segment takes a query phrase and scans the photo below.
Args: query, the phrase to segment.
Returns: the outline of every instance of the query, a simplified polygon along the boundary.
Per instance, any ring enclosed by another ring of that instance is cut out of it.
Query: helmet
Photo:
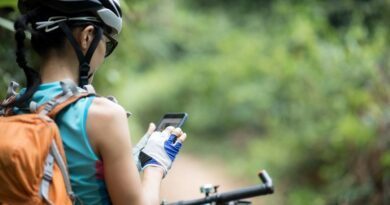
[[[109,38],[114,43],[109,47],[107,43],[106,52],[106,57],[113,51],[117,44],[116,37],[122,29],[122,15],[120,7],[119,0],[18,0],[18,8],[22,14],[27,15],[31,12],[41,9],[49,9],[57,12],[61,15],[49,17],[47,20],[34,22],[33,29],[40,30],[44,29],[45,32],[49,32],[57,29],[61,29],[73,47],[79,60],[79,86],[83,87],[88,84],[92,74],[89,73],[90,69],[90,61],[95,50],[103,34],[107,34]],[[67,22],[82,23],[91,23],[95,28],[97,32],[86,54],[84,55],[74,37],[67,23]]]
[[[18,0],[18,7],[21,13],[25,14],[34,9],[44,6],[60,12],[66,15],[72,16],[76,14],[89,12],[106,26],[112,30],[113,34],[119,34],[122,28],[122,15],[119,0]],[[76,20],[83,21],[80,18]],[[88,21],[88,19],[85,20]]]

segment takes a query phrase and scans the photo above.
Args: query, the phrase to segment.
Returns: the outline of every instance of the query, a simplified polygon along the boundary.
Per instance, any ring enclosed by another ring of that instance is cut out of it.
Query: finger
[[[180,129],[182,128],[175,128],[172,132],[172,134],[176,136],[176,137],[180,137],[183,133],[184,132]]]
[[[163,131],[161,136],[166,139],[169,137],[174,129],[174,127],[172,126],[168,126],[168,127],[163,130],[165,131]]]
[[[147,134],[151,135],[155,130],[156,129],[156,125],[154,123],[150,123],[149,126],[148,131],[147,129]]]
[[[168,132],[172,132],[175,128],[173,126],[169,126],[165,128],[164,131]]]
[[[178,140],[177,140],[175,144],[173,145],[176,149],[180,150],[180,149],[182,146],[182,142]]]
[[[182,143],[186,140],[187,136],[186,133],[184,133],[176,140],[181,143]]]

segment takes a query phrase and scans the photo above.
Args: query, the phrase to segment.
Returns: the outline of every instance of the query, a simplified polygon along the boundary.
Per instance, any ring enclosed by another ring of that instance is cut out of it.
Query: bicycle
[[[242,188],[227,192],[222,193],[218,193],[218,186],[213,186],[215,185],[208,184],[201,186],[200,191],[205,194],[204,198],[182,201],[172,202],[174,203],[168,203],[164,201],[160,205],[248,205],[253,204],[249,201],[241,200],[245,199],[274,193],[274,189],[271,177],[268,174],[264,169],[258,175],[258,176],[263,184]]]

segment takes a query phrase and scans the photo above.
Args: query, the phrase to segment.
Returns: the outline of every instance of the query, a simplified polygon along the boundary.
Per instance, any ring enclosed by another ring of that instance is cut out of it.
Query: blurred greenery
[[[127,0],[121,2],[124,7],[124,27],[117,50],[100,69],[94,83],[101,94],[114,94],[124,106],[135,115],[129,119],[133,137],[141,136],[148,122],[157,121],[164,112],[187,111],[190,117],[185,127],[190,136],[186,149],[203,157],[213,156],[228,163],[235,174],[257,180],[253,175],[261,168],[267,169],[276,182],[276,195],[265,198],[266,203],[299,205],[312,204],[390,204],[390,86],[390,2],[383,0],[347,0],[341,1],[297,0],[227,0],[223,1],[211,0]],[[1,96],[4,96],[5,86],[11,79],[24,80],[14,61],[13,52],[14,42],[7,40],[14,37],[11,32],[0,28],[0,85]],[[0,15],[14,20],[16,13],[1,8]]]

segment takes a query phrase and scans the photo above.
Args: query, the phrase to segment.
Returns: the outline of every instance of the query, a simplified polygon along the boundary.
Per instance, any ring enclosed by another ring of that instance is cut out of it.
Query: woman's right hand
[[[146,167],[153,166],[162,168],[164,172],[164,177],[168,171],[171,167],[173,162],[180,150],[182,146],[182,144],[185,140],[187,136],[180,128],[175,128],[171,126],[166,128],[162,133],[157,131],[153,132],[145,146],[142,150],[139,157],[143,171]]]

